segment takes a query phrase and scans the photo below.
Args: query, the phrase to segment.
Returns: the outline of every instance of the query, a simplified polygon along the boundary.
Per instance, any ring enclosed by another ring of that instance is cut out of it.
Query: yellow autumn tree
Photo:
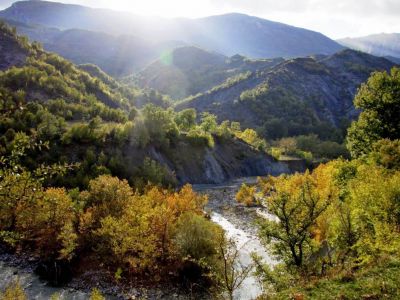
[[[240,203],[241,203],[247,206],[250,206],[258,204],[256,193],[257,187],[255,186],[251,186],[244,183],[243,183],[236,195],[236,200]]]
[[[332,200],[332,194],[329,189],[320,191],[318,182],[308,171],[304,174],[284,175],[277,177],[270,177],[266,180],[258,182],[263,185],[260,189],[266,202],[269,211],[279,219],[279,223],[273,220],[263,220],[261,223],[261,235],[267,241],[275,240],[273,247],[274,253],[279,256],[289,265],[294,265],[298,267],[303,265],[305,256],[311,252],[310,246],[311,234],[314,226],[316,226],[318,218],[326,211]]]

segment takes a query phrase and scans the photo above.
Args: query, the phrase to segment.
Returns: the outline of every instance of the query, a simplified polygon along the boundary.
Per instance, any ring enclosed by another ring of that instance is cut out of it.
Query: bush
[[[197,261],[206,260],[209,262],[212,257],[217,254],[218,247],[219,245],[216,237],[221,235],[223,231],[219,226],[206,219],[202,216],[188,212],[181,215],[178,220],[174,232],[174,244],[182,258],[191,258]]]
[[[259,204],[259,203],[256,197],[256,186],[250,186],[243,183],[240,189],[237,193],[236,195],[236,199],[238,202],[243,204],[247,206],[251,206]]]

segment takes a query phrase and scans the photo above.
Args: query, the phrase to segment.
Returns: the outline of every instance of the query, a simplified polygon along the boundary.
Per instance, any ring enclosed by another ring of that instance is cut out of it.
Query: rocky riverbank
[[[89,299],[92,288],[97,288],[105,295],[107,300],[147,299],[173,299],[182,300],[189,299],[186,292],[178,288],[171,285],[161,284],[157,286],[147,286],[143,284],[127,282],[116,283],[112,274],[103,269],[90,269],[77,275],[69,282],[61,286],[57,286],[51,285],[48,281],[41,278],[37,273],[38,268],[43,264],[34,257],[24,254],[17,254],[7,253],[6,249],[0,248],[0,290],[3,290],[10,283],[18,280],[25,291],[29,299],[50,299],[52,295],[57,294],[64,300],[84,300]]]

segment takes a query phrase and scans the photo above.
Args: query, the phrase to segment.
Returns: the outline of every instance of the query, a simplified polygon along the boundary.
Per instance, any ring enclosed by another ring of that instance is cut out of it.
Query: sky
[[[60,0],[59,2],[79,4],[93,7],[110,8],[116,10],[129,11],[136,14],[169,17],[184,17],[193,18],[233,12],[238,12],[313,30],[320,32],[334,39],[346,37],[354,37],[383,32],[389,33],[400,32],[400,0]],[[16,0],[0,0],[0,9],[7,7]]]

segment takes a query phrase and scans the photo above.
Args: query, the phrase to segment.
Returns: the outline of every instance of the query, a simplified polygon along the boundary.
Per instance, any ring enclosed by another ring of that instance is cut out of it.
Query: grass
[[[294,299],[305,300],[309,299],[322,300],[340,299],[344,300],[359,299],[367,300],[390,299],[400,299],[400,260],[392,259],[382,263],[361,269],[353,273],[342,273],[330,276],[332,278],[327,278],[308,283],[302,286],[296,286],[284,291],[282,291],[271,297],[266,296],[266,299]]]

